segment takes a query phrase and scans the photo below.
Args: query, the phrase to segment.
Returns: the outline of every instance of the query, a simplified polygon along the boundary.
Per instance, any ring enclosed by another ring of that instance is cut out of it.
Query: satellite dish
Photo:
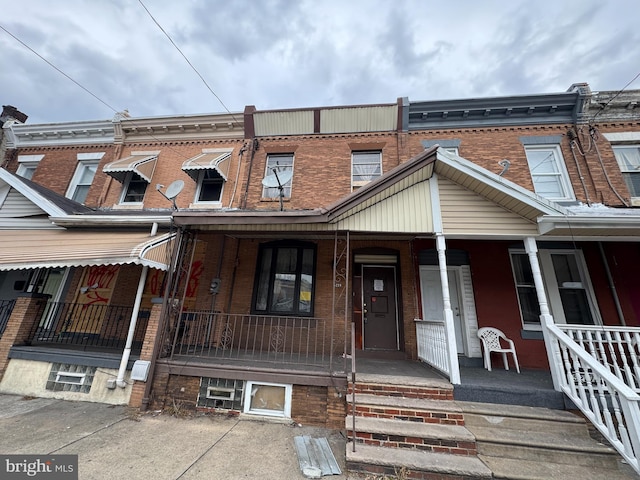
[[[280,211],[284,211],[283,197],[284,199],[284,187],[292,178],[293,174],[291,170],[278,172],[275,166],[272,170],[273,174],[266,177],[261,181],[263,185],[268,188],[279,188],[279,193]]]
[[[176,180],[170,184],[167,188],[165,194],[165,195],[168,199],[172,200],[177,197],[177,195],[181,192],[184,187],[184,181],[180,180]]]

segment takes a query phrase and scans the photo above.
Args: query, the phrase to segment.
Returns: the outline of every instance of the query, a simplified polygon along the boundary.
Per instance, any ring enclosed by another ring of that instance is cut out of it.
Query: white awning
[[[150,184],[157,159],[157,154],[152,155],[132,155],[110,163],[104,166],[103,172],[110,175],[120,182],[124,182],[127,172],[134,172]]]
[[[148,232],[88,231],[72,231],[59,229],[43,230],[4,230],[0,232],[0,271],[26,269],[102,265],[139,264],[162,270],[168,270],[175,233],[166,233],[151,237]]]
[[[203,153],[196,156],[185,161],[182,166],[182,169],[196,181],[198,180],[199,171],[212,169],[217,171],[224,180],[227,181],[230,164],[231,154],[234,149],[208,149],[203,151]]]

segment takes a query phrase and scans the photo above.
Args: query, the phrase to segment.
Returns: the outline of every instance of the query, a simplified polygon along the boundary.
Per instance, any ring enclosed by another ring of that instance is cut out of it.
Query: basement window
[[[87,366],[66,364],[53,363],[46,386],[46,390],[59,391],[64,391],[84,393],[89,393],[96,370],[96,368]]]
[[[197,402],[197,407],[204,408],[216,408],[226,410],[242,411],[243,403],[244,381],[240,380],[201,377],[198,397]]]
[[[249,381],[245,390],[244,413],[259,415],[290,418],[291,414],[292,385],[260,382],[261,383]]]

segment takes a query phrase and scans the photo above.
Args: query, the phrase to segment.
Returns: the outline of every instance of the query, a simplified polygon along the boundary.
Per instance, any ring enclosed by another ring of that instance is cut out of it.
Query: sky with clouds
[[[587,82],[593,90],[619,90],[640,72],[639,0],[144,0],[24,0],[18,1],[0,0],[0,101],[29,115],[28,123],[41,123],[109,119],[126,108],[134,117],[242,111],[246,105],[270,109],[374,103],[395,103],[398,97],[408,97],[411,101],[527,94],[566,91],[572,83]],[[7,31],[98,97],[99,101],[46,63],[11,36]],[[152,19],[145,6],[206,81],[213,94]],[[640,79],[627,88],[640,90]]]

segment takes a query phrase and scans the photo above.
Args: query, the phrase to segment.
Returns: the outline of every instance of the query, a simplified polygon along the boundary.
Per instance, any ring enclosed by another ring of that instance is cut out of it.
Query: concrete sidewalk
[[[17,396],[0,394],[0,454],[78,454],[79,478],[83,480],[122,479],[190,479],[260,479],[273,480],[304,479],[299,467],[293,438],[299,435],[327,438],[343,474],[323,477],[338,480],[363,478],[344,474],[345,440],[340,432],[326,429],[294,425],[287,423],[222,415],[208,415],[177,418],[171,415],[154,412],[138,415],[127,407],[39,398],[28,399]]]

